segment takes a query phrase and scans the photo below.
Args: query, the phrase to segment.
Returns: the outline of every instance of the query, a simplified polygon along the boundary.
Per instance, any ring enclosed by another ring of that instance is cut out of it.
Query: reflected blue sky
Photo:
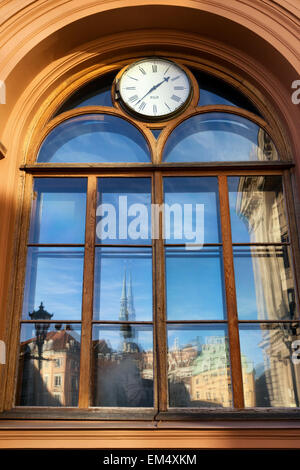
[[[222,320],[226,318],[225,307],[225,302],[223,286],[223,267],[221,250],[204,248],[198,252],[189,252],[183,249],[177,248],[166,248],[166,285],[167,307],[167,316],[169,320]]]
[[[124,120],[116,116],[101,114],[88,114],[69,119],[63,122],[53,129],[43,142],[38,155],[38,162],[65,163],[73,163],[130,162],[150,162],[150,153],[145,139],[138,129]]]
[[[98,216],[96,232],[97,238],[97,243],[105,243],[112,244],[116,243],[121,244],[152,244],[151,235],[151,178],[98,178],[98,190],[97,209],[100,205],[109,204],[113,206],[116,217],[116,239],[110,235],[110,229],[111,225],[107,218],[110,214],[107,208],[102,216]],[[129,208],[134,204],[139,204],[144,207],[137,208],[135,215],[129,215]],[[131,236],[131,228],[136,228],[132,231],[141,236],[134,240]],[[135,223],[140,216],[142,224],[130,225]],[[122,198],[120,207],[120,197],[126,197],[126,201]],[[101,230],[99,223],[102,220],[103,225]],[[105,231],[109,233],[109,236],[105,235]]]
[[[170,206],[174,204],[180,204],[182,208],[182,214],[184,214],[184,204],[192,204],[191,221],[185,216],[185,221],[187,225],[192,227],[194,232],[196,228],[196,216],[195,212],[196,208],[196,204],[202,204],[204,207],[204,228],[202,225],[200,229],[204,229],[204,243],[219,243],[220,239],[219,205],[218,188],[218,181],[216,177],[166,177],[164,180],[164,189],[165,195],[164,202]],[[176,225],[178,220],[171,216],[170,233],[171,237],[165,243],[189,243],[190,241],[183,234],[182,238],[175,238],[174,234],[179,229]],[[184,228],[183,217],[180,222]]]
[[[227,113],[206,113],[194,116],[182,122],[171,134],[165,146],[163,160],[169,162],[194,162],[201,161],[205,162],[224,161],[248,161],[262,159],[262,154],[258,157],[259,144],[258,141],[259,126],[243,117]]]
[[[73,243],[80,244],[84,243],[85,233],[86,199],[87,178],[36,178],[34,183],[33,198],[29,239],[29,243]]]

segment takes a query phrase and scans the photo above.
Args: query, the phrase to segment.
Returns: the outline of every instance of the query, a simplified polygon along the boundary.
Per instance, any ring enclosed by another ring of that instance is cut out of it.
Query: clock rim
[[[175,61],[171,59],[160,56],[148,56],[141,59],[132,62],[121,69],[115,78],[113,86],[115,87],[116,95],[115,100],[119,103],[123,110],[133,117],[138,118],[142,117],[144,122],[161,122],[169,120],[180,114],[186,110],[192,99],[193,95],[193,86],[192,81],[189,75],[183,66]],[[189,86],[189,93],[184,103],[180,106],[174,111],[162,115],[156,116],[151,116],[135,110],[128,105],[127,104],[121,95],[120,86],[122,78],[127,71],[131,68],[136,65],[151,60],[161,60],[175,65],[183,71],[186,76],[188,80]]]

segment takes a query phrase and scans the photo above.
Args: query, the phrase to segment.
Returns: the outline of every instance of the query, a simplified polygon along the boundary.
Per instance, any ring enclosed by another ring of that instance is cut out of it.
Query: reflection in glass
[[[93,406],[110,407],[153,407],[153,340],[152,327],[125,324],[118,326],[106,326],[94,325],[93,332]]]
[[[204,248],[198,251],[190,251],[180,248],[173,248],[167,247],[165,251],[166,255],[166,281],[167,315],[169,320],[223,320],[225,317],[225,304],[223,280],[223,274],[222,251],[218,248]]]
[[[80,244],[84,243],[85,231],[86,196],[87,182],[85,178],[35,178],[34,185],[29,238],[29,243],[49,244],[50,243],[73,243]]]
[[[128,178],[98,178],[97,221],[96,231],[97,239],[97,243],[102,242],[106,244],[152,244],[151,237],[151,178]]]
[[[93,80],[82,87],[69,97],[65,103],[58,110],[55,115],[57,115],[69,110],[86,106],[113,106],[112,102],[111,93],[111,89],[113,81],[117,72],[115,71],[106,75]]]
[[[168,177],[164,178],[165,206],[165,239],[166,243],[184,243],[188,244],[199,243],[218,243],[220,239],[219,205],[218,186],[218,181],[216,177]],[[202,212],[204,217],[200,216]]]
[[[38,156],[38,162],[60,163],[76,163],[85,162],[90,163],[113,162],[150,162],[150,157],[149,150],[146,142],[143,136],[138,129],[123,119],[112,115],[100,114],[87,114],[71,118],[63,122],[53,129],[45,139],[40,149]]]
[[[165,145],[163,160],[167,162],[204,162],[227,161],[245,161],[278,160],[277,151],[272,141],[266,132],[253,122],[240,116],[227,113],[221,113],[213,112],[211,113],[199,114],[183,121],[171,134]]]
[[[234,248],[234,262],[238,311],[239,319],[246,320],[293,320],[296,314],[296,309],[294,283],[292,269],[290,262],[289,250],[287,246],[271,247],[243,248]]]
[[[193,70],[193,73],[197,79],[200,90],[200,97],[198,106],[215,105],[223,105],[236,106],[247,110],[255,114],[260,115],[257,109],[249,99],[238,90],[223,80],[202,71]]]
[[[232,239],[234,243],[258,243],[277,242],[279,243],[288,241],[288,226],[285,212],[282,182],[281,176],[255,176],[229,177],[228,182],[232,235]]]
[[[94,320],[123,321],[152,321],[152,250],[147,248],[96,248],[95,271],[94,312]]]
[[[38,323],[30,324],[22,324],[21,331],[18,382],[16,401],[16,405],[23,406],[50,406],[54,407],[63,406],[77,406],[78,402],[80,357],[80,339],[81,331],[79,326],[75,324],[44,324]]]
[[[41,302],[45,305],[47,309],[53,316],[52,320],[81,320],[81,314],[83,272],[84,250],[79,248],[46,248],[30,247],[28,250],[26,276],[23,305],[23,319],[30,320],[29,314],[38,309]]]
[[[245,407],[299,407],[300,387],[300,373],[299,356],[294,351],[298,349],[293,346],[293,342],[300,339],[299,332],[300,334],[299,324],[252,324],[252,325],[240,325],[240,336],[241,352],[247,359],[247,366],[243,370],[244,393],[245,403]]]
[[[168,370],[169,392],[169,407],[232,407],[231,375],[230,368],[229,347],[227,333],[227,329],[225,326],[209,325],[202,326],[194,324],[195,325],[173,325],[168,327]]]

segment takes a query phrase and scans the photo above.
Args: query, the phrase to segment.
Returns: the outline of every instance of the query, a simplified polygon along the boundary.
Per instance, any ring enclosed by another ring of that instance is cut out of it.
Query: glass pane
[[[268,135],[264,130],[248,119],[233,114],[212,112],[212,113],[199,114],[183,121],[171,134],[165,145],[163,160],[167,162],[203,162],[226,161],[245,161],[278,160],[277,152],[273,143]]]
[[[162,129],[150,129],[155,138],[158,139],[161,133]]]
[[[102,242],[108,244],[118,243],[119,244],[151,244],[151,178],[100,178],[98,182],[97,219],[96,234],[98,243]]]
[[[244,325],[240,326],[240,339],[243,367],[244,396],[246,407],[299,407],[300,387],[300,364],[299,356],[300,334],[299,324],[261,324],[257,325]]]
[[[94,320],[123,321],[152,321],[152,250],[145,248],[96,248],[95,273],[94,314]]]
[[[236,106],[247,110],[255,114],[260,115],[260,113],[251,101],[244,95],[228,83],[214,76],[198,70],[192,70],[193,73],[198,82],[200,90],[200,98],[197,106],[216,105],[223,105]]]
[[[221,249],[215,248],[204,248],[198,251],[187,251],[181,248],[168,248],[166,250],[166,285],[167,307],[167,315],[169,320],[221,320],[225,318],[225,302],[223,280],[223,272],[222,253]]]
[[[194,324],[195,325],[173,325],[168,327],[168,370],[169,392],[169,407],[232,407],[231,375],[230,368],[229,347],[226,326],[208,325],[202,326]]]
[[[234,248],[234,262],[236,289],[239,320],[288,320],[293,319],[297,315],[293,275],[290,259],[288,247],[284,246],[283,247],[251,248]]]
[[[152,327],[129,325],[118,326],[94,326],[93,333],[93,406],[110,407],[153,407],[153,338]]]
[[[90,163],[113,162],[150,162],[150,153],[145,139],[138,129],[123,119],[115,116],[102,114],[88,114],[71,118],[63,122],[53,129],[43,142],[38,155],[38,162],[57,163],[75,163],[86,162]]]
[[[30,315],[34,314],[33,318],[44,319],[38,315],[44,315],[44,309],[52,315],[52,320],[81,320],[82,290],[84,250],[79,248],[32,248],[28,248],[26,277],[23,306],[23,319],[27,320],[31,319]]]
[[[93,80],[84,86],[82,87],[69,98],[67,100],[58,110],[55,115],[57,115],[69,110],[85,106],[107,106],[112,107],[113,105],[111,95],[111,87],[117,71],[107,74],[104,76]]]
[[[29,243],[46,244],[54,243],[61,244],[83,244],[85,237],[86,192],[87,186],[87,180],[76,178],[35,178],[34,183],[29,239]]]
[[[22,324],[21,331],[18,382],[16,401],[16,405],[23,406],[48,406],[55,407],[62,406],[69,407],[78,405],[81,330],[79,325],[73,324],[53,324],[38,323],[34,324]]]
[[[165,237],[166,243],[182,243],[189,244],[218,243],[220,239],[219,207],[218,184],[218,180],[214,177],[169,177],[164,178],[165,204]]]
[[[249,243],[288,242],[288,226],[285,212],[282,182],[281,176],[244,176],[242,177],[228,177],[228,183],[231,219],[232,239],[234,243]]]

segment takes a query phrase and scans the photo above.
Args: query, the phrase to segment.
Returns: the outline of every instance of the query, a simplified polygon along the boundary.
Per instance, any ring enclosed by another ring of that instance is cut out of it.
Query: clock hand
[[[149,94],[159,87],[159,86],[165,82],[166,82],[171,78],[169,77],[165,77],[164,80],[159,83],[151,88],[142,98],[138,100],[135,104],[136,105],[140,102]]]

